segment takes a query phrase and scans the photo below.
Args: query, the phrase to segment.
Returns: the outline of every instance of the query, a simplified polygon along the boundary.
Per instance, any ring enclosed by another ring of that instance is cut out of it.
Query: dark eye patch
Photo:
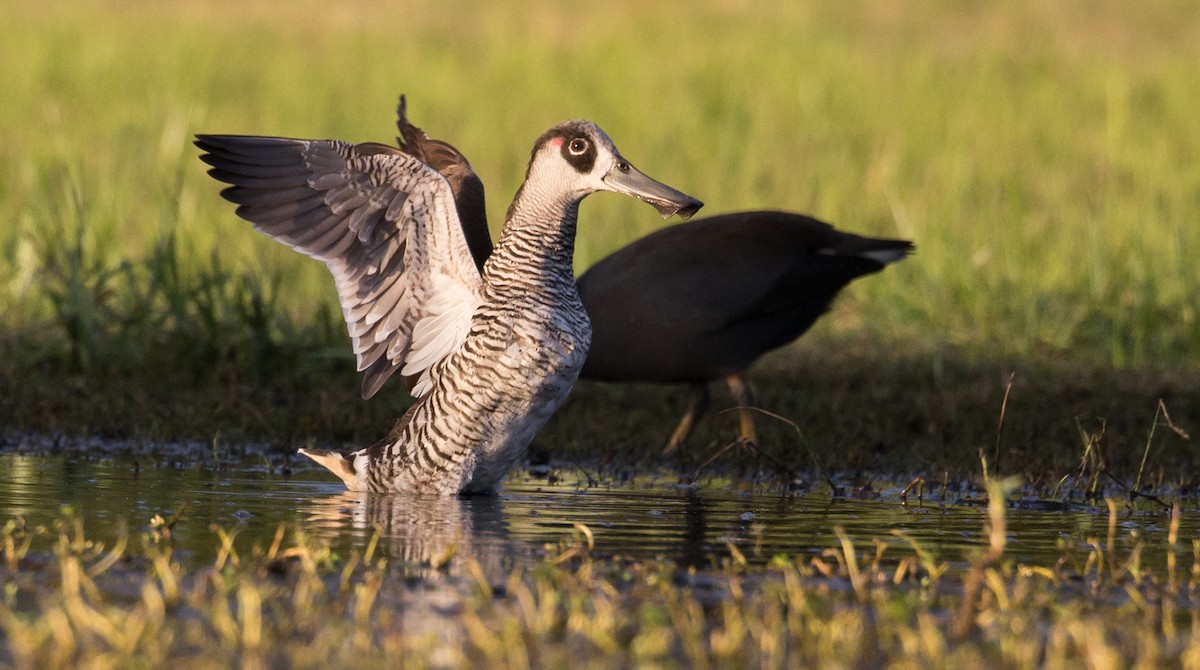
[[[594,143],[589,138],[581,136],[567,137],[561,148],[561,156],[581,174],[587,174],[593,169],[597,156],[597,151]]]

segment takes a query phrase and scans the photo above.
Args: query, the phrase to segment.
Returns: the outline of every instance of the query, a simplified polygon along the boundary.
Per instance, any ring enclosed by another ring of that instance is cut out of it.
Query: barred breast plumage
[[[588,194],[605,190],[631,195],[656,207],[664,217],[692,215],[702,203],[644,175],[621,156],[607,135],[590,121],[568,121],[548,130],[535,142],[525,180],[511,204],[501,238],[480,274],[463,231],[454,195],[445,175],[414,153],[380,144],[201,134],[196,139],[213,177],[230,185],[221,195],[239,205],[237,213],[263,232],[325,263],[333,276],[363,378],[363,397],[370,397],[396,372],[415,381],[411,391],[417,400],[385,440],[349,455],[301,450],[339,476],[351,490],[449,493],[494,491],[508,469],[566,397],[582,367],[590,339],[590,327],[575,287],[572,258],[579,202]]]

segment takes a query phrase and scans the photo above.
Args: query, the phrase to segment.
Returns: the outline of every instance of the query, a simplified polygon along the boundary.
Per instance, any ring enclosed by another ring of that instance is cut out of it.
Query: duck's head
[[[686,220],[702,207],[702,202],[655,180],[641,172],[622,156],[606,133],[593,123],[585,120],[574,120],[559,124],[542,135],[535,144],[526,177],[527,184],[532,178],[551,186],[557,191],[579,198],[598,191],[611,191],[635,197],[655,207],[665,219],[677,213]]]

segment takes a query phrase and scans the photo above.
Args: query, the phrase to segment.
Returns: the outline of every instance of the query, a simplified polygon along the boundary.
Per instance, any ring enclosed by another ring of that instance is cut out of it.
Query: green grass
[[[586,116],[603,124],[629,158],[649,173],[706,200],[708,213],[767,207],[810,212],[854,232],[914,239],[917,256],[854,285],[797,349],[764,360],[754,375],[761,405],[800,427],[764,417],[766,447],[789,466],[973,469],[979,448],[994,448],[1005,378],[1017,373],[1004,439],[1012,463],[1059,473],[1076,465],[1090,436],[1101,436],[1114,465],[1137,466],[1161,398],[1181,427],[1200,426],[1200,272],[1200,167],[1193,101],[1200,99],[1200,17],[1183,1],[972,4],[788,3],[520,3],[461,7],[365,2],[355,5],[242,3],[235,12],[220,3],[189,1],[131,9],[117,2],[0,3],[0,100],[0,417],[7,430],[267,440],[287,450],[309,439],[362,444],[381,435],[404,403],[402,391],[362,404],[331,282],[323,267],[254,232],[218,195],[189,141],[195,132],[235,132],[371,140],[392,138],[396,95],[406,91],[414,121],[465,150],[489,186],[493,233],[521,177],[533,137],[563,118]],[[585,385],[538,442],[541,450],[576,457],[626,458],[653,452],[683,404],[677,391]],[[578,270],[664,222],[641,203],[601,194],[584,205],[577,254]],[[1156,464],[1184,480],[1195,464],[1185,441],[1160,432],[1154,442],[1168,450]],[[708,455],[728,441],[730,420],[709,419],[695,441]]]
[[[935,1],[905,8],[868,3],[758,3],[741,10],[722,3],[536,3],[444,8],[368,2],[349,8],[307,2],[279,12],[269,2],[238,7],[192,1],[131,9],[116,3],[4,3],[0,47],[7,73],[0,85],[0,219],[1,323],[18,330],[57,316],[39,242],[82,238],[94,273],[145,260],[163,235],[175,235],[184,280],[200,283],[218,249],[222,267],[289,287],[275,299],[279,314],[306,323],[316,305],[331,306],[334,296],[321,266],[254,234],[218,197],[188,141],[198,131],[385,140],[391,137],[396,94],[408,92],[414,120],[463,148],[490,186],[492,220],[497,223],[520,178],[533,137],[562,118],[585,116],[601,122],[630,158],[654,175],[704,198],[710,213],[768,207],[808,211],[853,231],[913,238],[919,256],[861,285],[820,333],[833,336],[866,324],[884,338],[1025,354],[1047,351],[1094,364],[1166,368],[1197,363],[1200,323],[1195,296],[1200,238],[1200,136],[1195,132],[1194,101],[1200,98],[1200,23],[1187,2],[1013,3],[992,6]],[[579,269],[661,223],[646,206],[599,195],[585,205],[578,254]]]

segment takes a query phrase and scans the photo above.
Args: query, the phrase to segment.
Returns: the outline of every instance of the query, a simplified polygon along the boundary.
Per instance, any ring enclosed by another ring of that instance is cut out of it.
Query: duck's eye
[[[581,138],[576,138],[571,141],[568,147],[568,149],[571,154],[576,156],[581,155],[587,150],[588,144],[586,140]]]

